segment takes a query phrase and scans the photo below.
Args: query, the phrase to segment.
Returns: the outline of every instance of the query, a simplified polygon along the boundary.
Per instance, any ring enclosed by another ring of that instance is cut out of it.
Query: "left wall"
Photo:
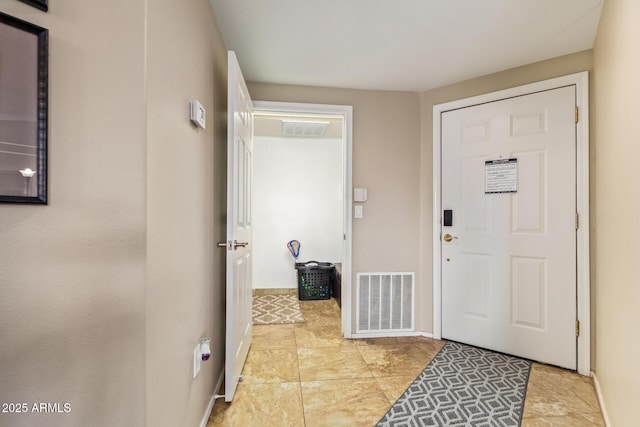
[[[199,426],[223,365],[224,315],[224,251],[218,252],[214,243],[224,239],[226,108],[226,53],[207,0],[169,0],[50,1],[48,14],[15,0],[0,0],[0,11],[50,29],[49,206],[0,205],[0,403],[71,403],[69,413],[0,414],[1,426]],[[213,354],[194,381],[192,377],[192,351],[200,337],[211,336]],[[188,100],[196,98],[207,108],[207,130],[197,130],[188,122]]]
[[[144,72],[145,0],[86,1],[82,0],[50,1],[49,13],[45,13],[15,0],[0,0],[0,11],[50,29],[49,83],[49,206],[0,205],[0,403],[28,403],[29,411],[23,414],[0,413],[0,426],[143,426],[145,421],[145,212],[145,132]],[[31,411],[33,403],[70,403],[70,413],[39,413]]]

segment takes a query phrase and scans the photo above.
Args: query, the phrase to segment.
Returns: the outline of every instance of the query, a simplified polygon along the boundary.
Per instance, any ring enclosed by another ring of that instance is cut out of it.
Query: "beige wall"
[[[357,272],[418,271],[419,264],[417,235],[419,223],[419,142],[420,136],[419,95],[414,93],[321,88],[251,83],[247,85],[254,100],[349,105],[353,105],[353,187],[368,187],[368,199],[364,204],[364,219],[353,220],[353,279]],[[417,310],[417,325],[424,324],[424,312]],[[420,300],[424,298],[419,284],[417,295]],[[423,279],[417,274],[416,281],[420,284]]]
[[[50,29],[50,202],[48,206],[0,205],[0,339],[0,402],[32,402],[71,403],[70,414],[0,414],[0,425],[23,426],[194,426],[200,423],[223,365],[224,315],[224,251],[214,250],[216,241],[224,239],[226,140],[226,53],[207,0],[164,1],[118,0],[97,3],[74,0],[51,2],[48,14],[13,0],[0,0],[0,11]],[[200,337],[211,336],[213,355],[196,380],[192,379],[192,351]],[[196,129],[188,122],[188,100],[198,98],[208,110],[207,130]]]
[[[422,275],[425,279],[425,310],[429,311],[428,323],[424,324],[427,331],[432,331],[432,261],[433,185],[432,173],[433,127],[433,106],[439,104],[492,92],[552,78],[592,69],[592,51],[581,52],[489,75],[421,93],[421,116],[422,134],[420,158],[421,165],[420,190],[421,209],[420,222],[421,230],[420,243]]]
[[[216,242],[225,240],[225,218],[226,204],[224,191],[226,164],[226,53],[207,0],[155,0],[148,3],[148,27],[147,218],[146,361],[147,409],[147,425],[156,427],[196,426],[203,416],[224,363],[224,250],[217,249]],[[199,377],[192,379],[193,350],[201,337],[212,337],[212,359],[203,364]],[[188,117],[188,102],[197,98],[207,110],[207,125],[205,131],[191,124]]]
[[[595,158],[596,162],[595,189],[597,198],[594,234],[598,236],[594,249],[597,347],[595,371],[603,393],[605,404],[612,426],[629,426],[638,425],[637,405],[640,400],[640,340],[637,328],[640,323],[638,304],[640,297],[640,283],[636,269],[640,255],[640,198],[638,194],[640,147],[640,130],[637,125],[636,114],[640,114],[640,52],[637,47],[640,36],[640,3],[636,0],[606,0],[594,49]]]
[[[70,414],[0,414],[0,425],[22,426],[41,425],[63,426],[198,425],[223,364],[224,256],[213,245],[224,238],[226,105],[226,54],[206,0],[169,1],[119,0],[98,3],[73,0],[52,3],[47,14],[14,0],[0,0],[0,11],[50,29],[50,202],[48,206],[0,205],[0,379],[0,402],[70,402]],[[255,83],[248,85],[255,100],[354,105],[354,186],[370,189],[363,220],[354,220],[353,271],[417,271],[418,329],[431,332],[432,105],[594,68],[592,79],[592,257],[597,345],[592,355],[613,426],[634,424],[633,404],[640,400],[640,372],[634,362],[640,358],[640,346],[634,326],[640,322],[634,303],[640,296],[632,267],[638,256],[640,206],[634,186],[640,177],[633,113],[640,112],[636,74],[640,73],[640,61],[634,41],[639,39],[640,4],[633,0],[607,0],[594,51],[586,51],[428,91],[423,94],[274,85]],[[213,337],[213,356],[196,380],[191,379],[191,351],[201,336]],[[187,122],[187,101],[197,97],[208,110],[207,130],[198,130]]]
[[[49,206],[0,205],[0,402],[55,402],[72,404],[69,414],[0,414],[0,426],[142,426],[145,418],[145,298],[145,195],[144,0],[124,0],[90,2],[79,0],[52,1],[49,13],[45,13],[15,0],[0,0],[0,11],[50,29]]]
[[[430,333],[433,329],[432,291],[432,113],[434,105],[587,70],[592,69],[592,51],[585,51],[427,91],[421,94],[291,86],[250,83],[249,87],[253,100],[339,104],[354,105],[353,162],[353,187],[368,187],[370,198],[365,204],[365,220],[354,220],[353,261],[354,281],[356,272],[377,271],[417,271],[416,310],[418,330]]]

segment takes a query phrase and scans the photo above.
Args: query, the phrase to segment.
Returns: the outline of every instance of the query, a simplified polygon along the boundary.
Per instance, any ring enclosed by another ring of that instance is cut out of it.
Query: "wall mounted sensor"
[[[354,188],[354,202],[365,202],[367,199],[367,189],[365,188]]]
[[[200,102],[196,100],[192,100],[190,103],[190,119],[193,123],[202,128],[205,129],[206,121],[206,112],[204,108]]]

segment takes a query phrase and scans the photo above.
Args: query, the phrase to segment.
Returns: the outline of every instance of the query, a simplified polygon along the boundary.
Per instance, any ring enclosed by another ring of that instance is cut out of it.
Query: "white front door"
[[[559,88],[445,112],[441,114],[442,134],[441,205],[445,222],[441,225],[442,310],[442,337],[571,369],[576,369],[576,128],[575,122],[576,87],[572,85]]]
[[[251,343],[252,331],[252,268],[251,247],[252,243],[251,204],[253,130],[252,103],[235,54],[230,51],[228,55],[228,100],[227,221],[226,332],[225,367],[225,401],[230,402],[234,396]]]

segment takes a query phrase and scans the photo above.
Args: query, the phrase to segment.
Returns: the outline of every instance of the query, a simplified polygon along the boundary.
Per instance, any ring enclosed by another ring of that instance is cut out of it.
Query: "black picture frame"
[[[48,10],[48,0],[19,0],[22,2],[30,5],[43,11],[47,12]]]
[[[14,102],[0,102],[0,174],[0,203],[15,203],[48,204],[48,51],[49,37],[48,30],[30,23],[0,12],[0,27],[8,26],[0,29],[13,36],[5,38],[0,48],[5,50],[5,57],[0,65],[0,77],[5,71],[5,91],[17,87],[25,87],[29,90],[14,89],[10,94],[4,93],[0,84],[0,97],[16,100],[18,104],[31,103],[27,110],[35,112],[31,116],[24,118],[14,112]],[[19,85],[14,85],[12,78],[22,74],[34,77],[20,80]],[[20,44],[24,42],[31,46],[30,53],[26,55]],[[20,195],[16,188],[23,185],[24,189]],[[24,165],[28,156],[29,164],[28,170]],[[32,51],[36,58],[28,58]],[[12,49],[12,39],[17,45]],[[30,64],[23,67],[17,64]],[[14,64],[12,70],[8,64]]]

